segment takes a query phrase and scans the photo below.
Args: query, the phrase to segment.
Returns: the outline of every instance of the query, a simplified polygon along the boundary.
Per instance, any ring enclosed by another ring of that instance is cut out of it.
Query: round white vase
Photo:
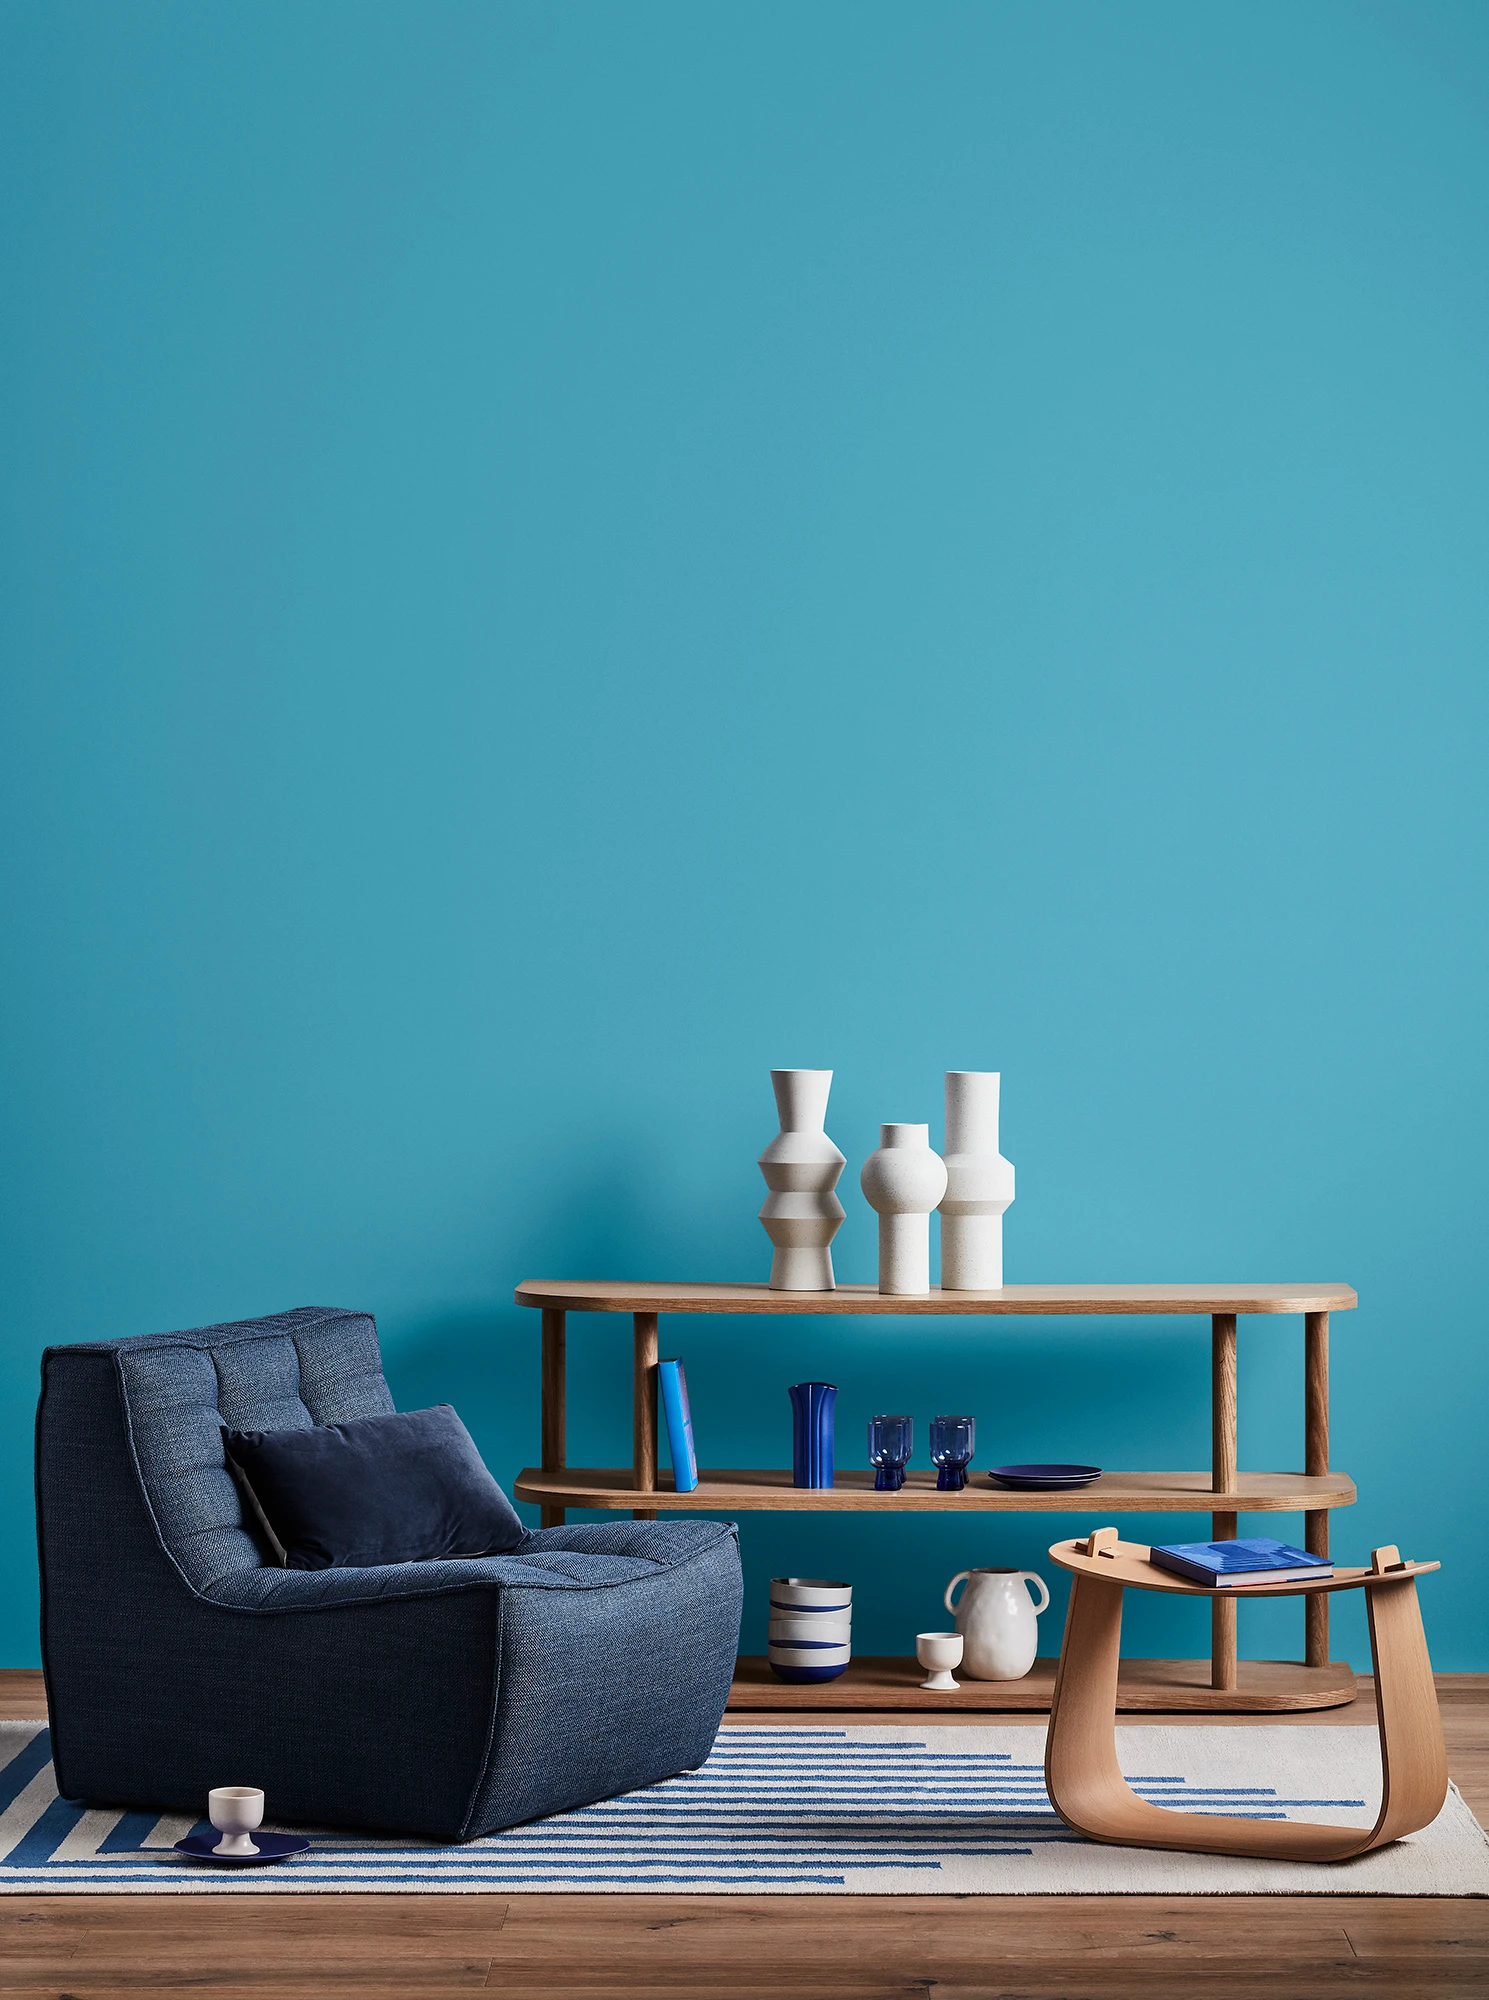
[[[967,1291],[995,1290],[1003,1287],[1002,1216],[1016,1194],[1014,1168],[998,1151],[1000,1072],[945,1072],[945,1162],[948,1186],[941,1202],[941,1289]]]
[[[1033,1572],[988,1568],[960,1572],[947,1587],[943,1600],[964,1640],[963,1671],[972,1679],[995,1681],[1021,1679],[1031,1670],[1038,1652],[1037,1616],[1049,1607],[1049,1593],[1042,1579]],[[1033,1584],[1039,1592],[1039,1602],[1032,1602],[1024,1585]],[[958,1603],[952,1604],[958,1583],[967,1584]]]
[[[773,1070],[771,1074],[781,1129],[757,1161],[769,1191],[758,1216],[774,1248],[769,1288],[785,1291],[832,1291],[835,1287],[830,1245],[846,1214],[834,1191],[846,1158],[825,1133],[825,1115],[833,1072],[829,1070]]]
[[[880,1148],[864,1162],[860,1178],[863,1194],[879,1215],[879,1293],[916,1296],[929,1292],[929,1215],[946,1191],[946,1169],[942,1159],[929,1148],[927,1124],[882,1123]]]

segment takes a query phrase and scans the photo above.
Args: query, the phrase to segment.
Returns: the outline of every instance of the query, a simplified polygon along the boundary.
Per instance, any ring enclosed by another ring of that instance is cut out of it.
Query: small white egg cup
[[[963,1655],[963,1635],[957,1631],[947,1632],[924,1632],[917,1635],[916,1654],[918,1662],[930,1671],[929,1677],[919,1684],[924,1690],[957,1691],[960,1686],[949,1671],[961,1663]]]
[[[256,1857],[262,1850],[248,1837],[261,1825],[264,1814],[265,1796],[263,1790],[247,1787],[224,1787],[211,1790],[208,1796],[208,1816],[212,1824],[223,1836],[213,1851],[217,1855],[232,1857]]]

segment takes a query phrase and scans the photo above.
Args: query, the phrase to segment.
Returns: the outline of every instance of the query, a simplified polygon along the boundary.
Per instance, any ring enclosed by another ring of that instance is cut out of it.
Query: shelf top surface
[[[1214,1600],[1322,1594],[1359,1587],[1372,1588],[1429,1573],[1441,1567],[1437,1561],[1407,1561],[1380,1573],[1370,1568],[1336,1567],[1332,1578],[1249,1585],[1220,1590],[1189,1581],[1150,1562],[1150,1546],[1116,1541],[1110,1555],[1086,1556],[1081,1540],[1052,1544],[1048,1554],[1056,1565],[1075,1574],[1096,1576],[1128,1586],[1165,1593],[1195,1595]]]
[[[938,1491],[934,1471],[911,1467],[903,1488],[876,1492],[872,1468],[838,1468],[831,1488],[795,1488],[791,1467],[702,1470],[698,1487],[679,1495],[667,1470],[659,1469],[656,1488],[643,1493],[633,1486],[630,1468],[528,1468],[517,1476],[517,1497],[538,1504],[625,1510],[648,1506],[722,1513],[756,1510],[968,1513],[994,1511],[1099,1514],[1105,1512],[1186,1513],[1303,1511],[1348,1506],[1356,1500],[1354,1484],[1347,1473],[1242,1472],[1229,1490],[1216,1493],[1208,1471],[1110,1471],[1087,1487],[1050,1492],[998,1488],[976,1471],[961,1491]]]
[[[516,1287],[515,1300],[521,1306],[601,1313],[669,1312],[751,1314],[1015,1315],[1134,1315],[1293,1314],[1350,1310],[1358,1303],[1354,1289],[1341,1282],[1242,1284],[1099,1284],[1006,1286],[996,1291],[948,1292],[936,1287],[921,1295],[883,1295],[872,1285],[845,1284],[825,1293],[775,1291],[760,1284],[607,1281],[594,1280],[528,1280]]]

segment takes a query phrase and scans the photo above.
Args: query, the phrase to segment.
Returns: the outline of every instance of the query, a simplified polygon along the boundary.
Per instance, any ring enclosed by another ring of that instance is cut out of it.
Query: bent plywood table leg
[[[1380,1813],[1372,1830],[1174,1812],[1137,1798],[1120,1773],[1114,1734],[1124,1577],[1082,1570],[1074,1576],[1047,1740],[1045,1775],[1050,1801],[1066,1824],[1095,1841],[1145,1847],[1317,1862],[1350,1859],[1424,1827],[1437,1817],[1447,1793],[1447,1766],[1441,1724],[1416,1591],[1416,1569],[1396,1578],[1389,1571],[1401,1563],[1394,1547],[1376,1551],[1366,1579],[1384,1783]],[[1098,1559],[1119,1547],[1113,1528],[1093,1533],[1083,1553]]]
[[[1414,1579],[1386,1581],[1366,1591],[1384,1781],[1383,1801],[1378,1821],[1361,1853],[1422,1828],[1438,1816],[1447,1793],[1448,1770],[1440,1715]],[[1375,1551],[1371,1562],[1377,1574],[1385,1574],[1399,1555],[1392,1547]]]

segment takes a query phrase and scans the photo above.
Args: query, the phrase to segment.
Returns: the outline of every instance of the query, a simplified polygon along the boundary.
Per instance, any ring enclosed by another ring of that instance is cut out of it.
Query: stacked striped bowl
[[[851,1657],[851,1585],[837,1581],[796,1577],[771,1579],[767,1658],[772,1671],[783,1681],[798,1683],[822,1682],[838,1677],[845,1669]]]

